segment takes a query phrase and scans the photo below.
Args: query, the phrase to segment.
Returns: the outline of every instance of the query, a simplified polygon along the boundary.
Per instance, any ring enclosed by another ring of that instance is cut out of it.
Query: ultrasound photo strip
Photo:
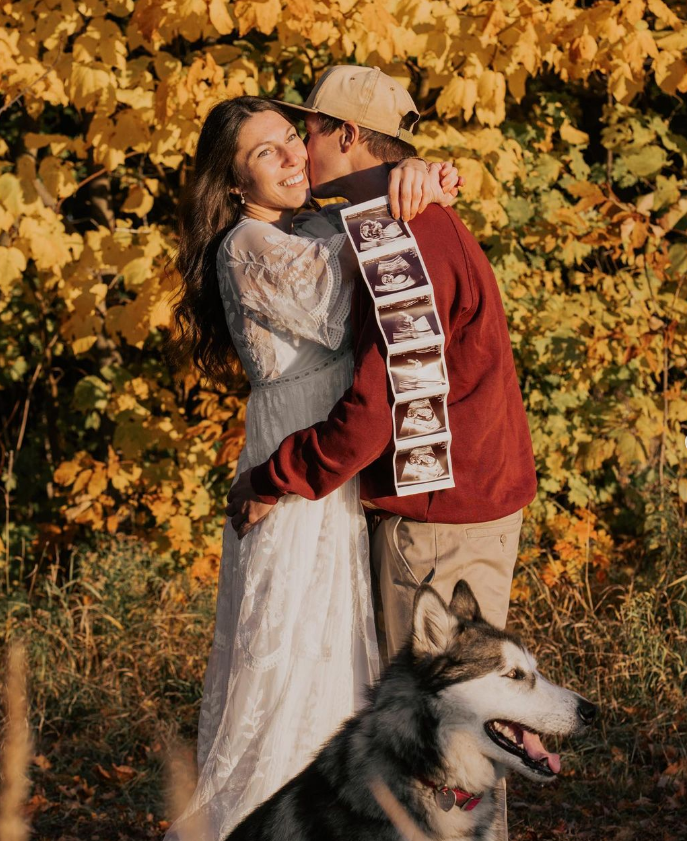
[[[404,495],[403,491],[410,493],[426,492],[438,490],[453,486],[449,436],[449,438],[432,443],[425,443],[415,442],[413,446],[401,449],[397,447],[394,459],[395,479],[399,495]],[[417,490],[422,487],[422,491]]]
[[[447,417],[446,395],[442,394],[429,397],[415,399],[405,403],[395,402],[394,407],[394,429],[396,441],[405,443],[418,438],[437,440],[445,438],[448,432]]]
[[[391,303],[404,299],[406,290],[412,290],[414,294],[426,294],[431,287],[420,260],[417,250],[413,247],[405,247],[387,256],[373,258],[365,257],[362,262],[362,268],[365,278],[375,300],[384,299],[384,303]]]
[[[444,351],[444,335],[435,305],[433,287],[417,243],[408,225],[393,219],[388,206],[388,197],[382,197],[341,210],[341,214],[347,234],[357,256],[363,278],[371,295],[378,324],[387,346],[387,368],[394,400],[391,407],[395,447],[393,462],[396,495],[403,496],[454,487],[451,459],[451,433],[448,423],[447,398],[449,387]]]
[[[387,356],[387,362],[391,383],[394,394],[397,398],[406,400],[430,396],[449,390],[448,380],[441,345],[434,345]]]

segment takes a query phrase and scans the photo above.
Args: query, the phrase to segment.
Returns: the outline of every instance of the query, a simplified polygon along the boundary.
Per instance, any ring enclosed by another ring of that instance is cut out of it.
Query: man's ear
[[[481,612],[479,605],[470,586],[467,581],[461,579],[455,585],[449,609],[457,618],[464,621],[475,622],[484,621]]]
[[[432,657],[438,656],[446,651],[459,626],[457,617],[452,614],[442,599],[431,586],[422,584],[418,589],[415,596],[413,614],[412,651],[418,657],[428,655]]]
[[[341,128],[340,143],[342,152],[348,152],[359,142],[360,136],[360,129],[357,123],[350,121],[345,121]]]

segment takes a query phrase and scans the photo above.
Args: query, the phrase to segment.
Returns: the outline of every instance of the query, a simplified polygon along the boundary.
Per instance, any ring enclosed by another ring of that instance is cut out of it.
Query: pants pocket
[[[414,521],[409,521],[399,517],[398,521],[393,526],[391,532],[391,540],[393,552],[401,568],[401,572],[406,578],[410,578],[417,587],[429,573],[436,568],[437,554],[436,528],[433,523],[422,523]]]
[[[516,552],[518,540],[517,536],[513,542],[512,535],[519,535],[522,525],[522,510],[515,514],[505,518],[501,521],[489,525],[473,527],[466,529],[465,533],[467,538],[472,541],[485,538],[498,538],[504,553],[515,542]]]

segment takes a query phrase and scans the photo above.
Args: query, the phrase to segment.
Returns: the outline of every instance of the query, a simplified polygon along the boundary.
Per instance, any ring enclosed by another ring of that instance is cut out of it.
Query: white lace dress
[[[359,499],[357,478],[320,501],[310,501],[294,496],[283,497],[263,522],[239,542],[229,522],[225,523],[214,640],[206,676],[198,739],[199,782],[189,805],[165,837],[167,841],[221,841],[245,815],[295,775],[362,700],[364,686],[378,674],[378,660],[370,589],[367,533]],[[218,251],[218,276],[229,329],[252,386],[246,417],[246,446],[239,460],[238,473],[265,460],[288,434],[326,418],[333,405],[351,383],[353,365],[347,329],[351,282],[343,281],[337,256],[346,238],[321,220],[319,231],[334,234],[327,239],[288,235],[268,223],[245,219],[228,234]]]

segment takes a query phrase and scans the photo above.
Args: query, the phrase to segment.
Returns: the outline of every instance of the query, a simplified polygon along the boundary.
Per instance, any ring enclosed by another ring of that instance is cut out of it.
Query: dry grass
[[[60,838],[119,838],[157,838],[167,825],[166,819],[180,808],[188,787],[175,780],[177,804],[164,805],[167,745],[193,743],[204,672],[214,624],[214,588],[173,573],[167,567],[151,558],[140,544],[125,540],[108,542],[78,554],[67,573],[54,569],[34,588],[31,598],[19,589],[0,602],[0,622],[7,642],[20,634],[26,639],[31,675],[31,715],[37,735],[37,752],[30,767],[35,784],[29,807],[38,838],[53,841]],[[170,749],[177,760],[184,752],[180,749]]]
[[[534,568],[524,570],[531,593],[527,603],[512,606],[511,625],[537,654],[543,672],[552,679],[585,694],[601,707],[599,726],[584,739],[563,746],[565,774],[554,789],[543,791],[513,778],[508,813],[519,838],[537,839],[565,837],[619,841],[687,839],[684,815],[687,808],[687,594],[687,547],[680,522],[659,524],[660,541],[649,535],[644,546],[635,544],[624,557],[620,553],[608,581],[602,585],[586,579],[577,584],[562,583],[552,590],[544,584]]]
[[[214,618],[214,586],[196,583],[151,559],[140,544],[113,541],[76,556],[71,572],[47,576],[29,598],[20,590],[0,604],[0,617],[7,641],[21,634],[26,639],[32,689],[31,716],[37,736],[37,752],[30,771],[34,784],[29,806],[37,841],[160,839],[172,816],[181,810],[193,784],[193,765],[192,746]],[[636,563],[634,569],[616,569],[605,587],[567,584],[550,591],[532,569],[526,571],[533,594],[527,605],[515,605],[511,613],[514,626],[535,650],[544,673],[598,701],[603,711],[600,727],[585,740],[563,746],[565,774],[555,787],[542,789],[518,779],[511,784],[510,808],[511,837],[520,841],[550,841],[564,837],[594,841],[674,841],[685,836],[681,815],[687,804],[687,724],[683,694],[687,686],[687,581],[669,586],[687,572],[685,557],[671,554],[670,564]],[[26,768],[26,747],[10,761],[12,769]],[[23,787],[12,802],[22,801],[27,790]],[[13,769],[8,777],[21,781],[24,777]]]
[[[370,787],[372,793],[380,807],[396,829],[402,841],[431,841],[417,825],[383,780],[377,778],[371,782]]]

